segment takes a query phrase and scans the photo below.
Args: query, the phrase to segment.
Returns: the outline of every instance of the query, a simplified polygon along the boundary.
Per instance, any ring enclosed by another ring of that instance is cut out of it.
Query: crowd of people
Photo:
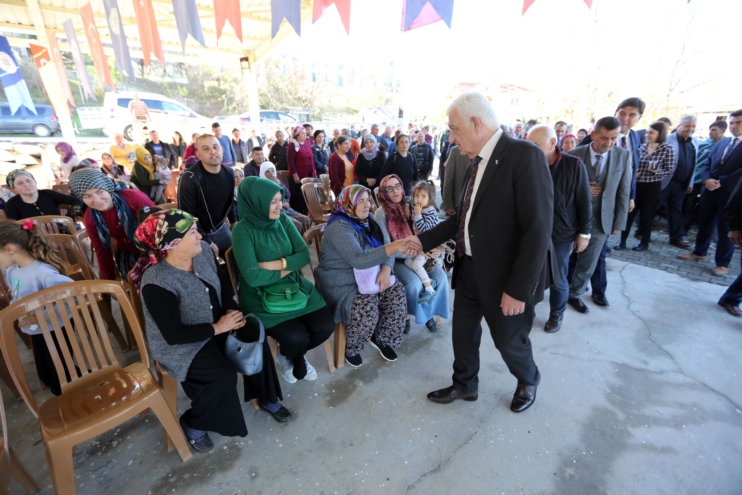
[[[477,400],[482,317],[487,321],[492,338],[517,383],[510,410],[522,412],[534,403],[540,378],[529,340],[536,306],[549,288],[550,316],[543,329],[550,334],[560,330],[567,305],[584,314],[590,310],[581,297],[590,285],[593,303],[607,308],[607,249],[625,249],[632,224],[638,221],[636,252],[649,250],[653,220],[660,207],[665,206],[672,244],[686,249],[695,198],[700,195],[699,229],[694,250],[681,259],[705,259],[714,230],[718,232],[715,273],[726,274],[735,246],[742,243],[742,192],[737,184],[742,171],[742,109],[711,125],[709,139],[699,144],[694,136],[696,117],[684,116],[674,130],[668,121],[651,122],[646,130],[633,130],[646,110],[640,98],[624,99],[614,115],[598,118],[590,128],[577,130],[561,120],[552,126],[531,121],[500,124],[490,103],[482,93],[470,92],[457,97],[447,111],[449,128],[437,136],[428,126],[410,126],[407,133],[387,127],[332,129],[332,136],[306,123],[266,139],[254,132],[245,142],[236,128],[226,137],[217,121],[209,134],[193,135],[188,145],[178,132],[169,145],[153,129],[145,146],[126,145],[119,134],[101,163],[79,158],[71,145],[59,142],[60,180],[68,183],[72,195],[38,189],[34,176],[22,168],[9,173],[1,205],[11,222],[0,223],[0,264],[7,269],[14,301],[42,289],[69,282],[56,249],[31,217],[60,214],[59,204],[70,205],[73,219],[82,214],[103,280],[130,275],[142,298],[148,346],[155,360],[180,383],[192,404],[179,420],[192,448],[203,453],[214,448],[208,431],[231,437],[248,435],[236,388],[237,376],[223,350],[227,336],[232,330],[245,342],[255,342],[262,330],[278,342],[277,371],[267,343],[263,343],[263,370],[244,379],[244,401],[255,399],[279,423],[294,417],[284,405],[279,376],[288,384],[318,378],[306,352],[323,344],[341,322],[346,330],[345,361],[352,367],[363,366],[363,354],[369,345],[392,363],[413,321],[436,333],[436,317],[449,318],[449,291],[456,287],[452,333],[454,356],[452,385],[427,395],[434,403]],[[300,272],[311,260],[303,234],[311,227],[300,181],[328,173],[335,206],[325,225],[313,284]],[[41,380],[59,394],[59,379],[44,340],[34,336],[36,366]],[[733,315],[741,317],[742,281],[739,277],[718,303]],[[172,170],[180,169],[176,208],[159,208]],[[224,259],[231,247],[239,279],[236,294],[217,257]],[[21,330],[37,337],[41,332],[33,316],[21,319]],[[438,210],[435,184],[430,180],[437,158],[443,213]],[[623,233],[617,246],[608,247],[608,235]],[[288,186],[278,179],[278,171],[288,171]]]

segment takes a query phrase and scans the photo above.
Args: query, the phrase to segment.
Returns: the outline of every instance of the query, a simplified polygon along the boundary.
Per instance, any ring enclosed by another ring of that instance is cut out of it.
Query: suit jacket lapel
[[[495,175],[502,159],[502,154],[508,143],[511,138],[505,133],[503,132],[498,141],[488,161],[478,188],[476,197],[472,206],[472,215],[483,198],[484,192]]]

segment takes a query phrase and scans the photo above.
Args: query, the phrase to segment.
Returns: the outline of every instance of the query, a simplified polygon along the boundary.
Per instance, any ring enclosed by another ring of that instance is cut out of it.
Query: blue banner
[[[84,95],[97,101],[93,92],[90,80],[87,73],[85,63],[77,39],[72,19],[68,19],[63,25],[70,49],[83,90]]]
[[[125,74],[136,81],[133,66],[120,14],[116,0],[103,0],[111,38],[115,57],[118,69],[122,78]]]
[[[0,35],[0,77],[12,114],[15,114],[21,106],[24,106],[36,115],[36,110],[28,90],[26,83],[21,74],[20,70],[8,41],[6,37]]]
[[[418,17],[428,2],[443,22],[444,21],[449,28],[451,27],[454,0],[406,0],[406,5],[404,23],[404,31],[409,30],[413,23]],[[437,21],[437,19],[427,19],[422,22],[422,26]]]
[[[195,0],[172,0],[173,5],[173,9],[180,40],[184,51],[185,51],[185,42],[189,34],[204,47],[206,47],[196,3]]]
[[[272,31],[271,38],[275,37],[284,19],[285,18],[299,36],[301,35],[301,0],[271,0],[271,13]]]

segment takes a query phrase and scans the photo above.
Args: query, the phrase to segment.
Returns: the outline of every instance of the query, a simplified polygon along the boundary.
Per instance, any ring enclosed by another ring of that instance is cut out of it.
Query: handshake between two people
[[[391,256],[397,253],[404,254],[410,256],[416,256],[422,252],[422,245],[418,237],[413,235],[393,242],[389,244],[385,245],[387,256]],[[426,253],[424,253],[427,258],[436,258],[440,256],[441,251],[438,247]]]

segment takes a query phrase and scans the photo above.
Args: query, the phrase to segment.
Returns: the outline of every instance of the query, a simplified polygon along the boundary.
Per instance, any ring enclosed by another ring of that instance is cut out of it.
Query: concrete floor
[[[609,309],[597,307],[585,296],[591,314],[582,316],[568,307],[562,331],[550,336],[541,331],[548,314],[548,304],[539,304],[532,337],[535,357],[543,376],[535,406],[520,415],[510,413],[509,404],[516,384],[488,338],[483,339],[480,400],[441,406],[427,401],[426,393],[451,384],[451,322],[444,321],[437,334],[430,334],[424,326],[413,325],[394,364],[384,362],[373,348],[366,351],[361,369],[346,367],[330,376],[321,347],[308,355],[320,374],[315,382],[283,384],[286,406],[296,414],[292,422],[281,426],[249,403],[243,406],[250,434],[245,439],[213,436],[216,448],[183,464],[177,454],[165,452],[161,427],[154,417],[136,418],[79,447],[73,459],[79,494],[418,494],[730,494],[742,491],[740,439],[742,435],[742,362],[742,323],[715,305],[724,288],[637,265],[609,260]],[[52,492],[37,424],[23,404],[14,402],[6,388],[3,392],[8,410],[10,443],[47,493]],[[185,410],[189,403],[181,391],[178,409]]]

